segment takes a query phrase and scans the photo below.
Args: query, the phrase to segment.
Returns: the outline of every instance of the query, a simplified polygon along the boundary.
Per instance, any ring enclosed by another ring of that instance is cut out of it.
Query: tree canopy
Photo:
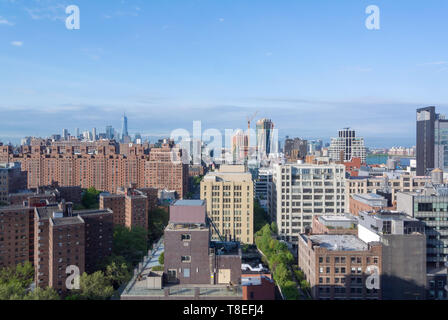
[[[0,270],[0,300],[58,300],[59,296],[55,290],[51,288],[47,288],[43,289],[38,287],[33,292],[30,288],[34,278],[34,268],[30,262],[25,262],[14,267],[4,268]]]
[[[269,267],[273,273],[273,277],[278,286],[281,288],[286,299],[298,299],[299,295],[296,283],[292,279],[292,273],[290,269],[294,261],[294,258],[292,254],[288,249],[287,245],[274,237],[277,231],[277,227],[275,223],[270,224],[265,224],[256,234],[256,239],[255,241],[257,246],[263,253],[266,256]]]
[[[82,206],[86,209],[97,209],[99,206],[99,195],[101,192],[97,190],[93,187],[88,188],[83,194],[82,199]]]
[[[126,261],[132,265],[137,264],[146,254],[148,250],[147,242],[148,232],[143,228],[139,227],[135,227],[131,229],[131,230],[123,226],[114,226],[113,247],[113,251],[114,255],[118,256],[122,256]]]

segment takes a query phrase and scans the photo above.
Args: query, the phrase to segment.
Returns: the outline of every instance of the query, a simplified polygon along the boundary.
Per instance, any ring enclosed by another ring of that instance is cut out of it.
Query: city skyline
[[[448,24],[443,13],[448,4],[442,1],[419,3],[375,1],[381,11],[381,30],[367,30],[365,25],[367,1],[336,3],[321,0],[321,6],[284,0],[280,6],[275,1],[259,1],[256,7],[248,1],[224,4],[213,1],[174,1],[162,4],[143,1],[109,1],[107,5],[85,1],[77,1],[81,14],[81,29],[69,31],[65,27],[67,1],[46,1],[0,0],[0,65],[4,74],[0,82],[1,142],[17,142],[24,136],[48,136],[66,128],[104,128],[107,124],[120,129],[120,117],[124,110],[132,123],[130,134],[140,133],[144,136],[166,136],[176,128],[190,128],[193,120],[200,120],[209,128],[245,128],[245,117],[259,109],[259,118],[271,118],[276,124],[280,137],[289,136],[329,140],[340,128],[351,127],[364,137],[367,147],[415,146],[415,109],[435,105],[442,114],[448,110],[446,42],[440,40]]]

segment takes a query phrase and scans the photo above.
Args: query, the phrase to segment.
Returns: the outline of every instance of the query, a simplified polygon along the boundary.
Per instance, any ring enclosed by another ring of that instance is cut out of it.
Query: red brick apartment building
[[[116,225],[121,225],[130,228],[138,226],[148,229],[148,211],[156,208],[157,202],[157,194],[158,190],[154,188],[148,188],[136,189],[135,185],[125,189],[119,189],[116,194],[104,193],[100,194],[100,209],[105,209],[109,208],[113,211],[114,223]]]
[[[14,153],[11,146],[0,146],[0,162],[21,162],[21,171],[28,171],[28,188],[50,185],[55,182],[62,186],[79,186],[83,188],[94,187],[98,190],[114,193],[120,187],[135,183],[138,188],[150,188],[175,190],[181,199],[186,193],[188,188],[188,164],[183,164],[178,161],[171,161],[180,159],[182,153],[181,149],[177,148],[172,144],[165,144],[160,148],[147,149],[142,145],[133,145],[128,147],[125,154],[120,153],[118,146],[113,143],[99,143],[92,146],[88,144],[79,142],[75,144],[59,144],[22,146],[19,153]]]
[[[368,244],[364,242],[354,235],[301,235],[299,238],[298,261],[299,265],[311,287],[311,292],[313,299],[320,299],[324,300],[333,299],[381,299],[381,290],[373,289],[368,289],[366,285],[367,277],[372,273],[367,270],[367,266],[376,266],[379,275],[381,274],[382,258],[382,245],[378,242],[372,242]]]
[[[0,207],[0,268],[8,267],[12,267],[20,263],[32,261],[34,252],[33,251],[34,246],[32,241],[34,229],[30,219],[33,215],[34,209],[32,208],[14,205],[16,206],[10,206]]]
[[[94,272],[101,261],[112,253],[113,237],[113,219],[111,210],[95,210],[73,211],[70,203],[63,202],[58,205],[50,205],[46,207],[35,208],[34,227],[35,231],[34,238],[34,246],[35,250],[34,259],[36,285],[42,287],[50,286],[56,289],[60,293],[65,293],[67,290],[65,281],[67,277],[66,268],[71,265],[78,266],[81,275],[84,271],[90,273]]]

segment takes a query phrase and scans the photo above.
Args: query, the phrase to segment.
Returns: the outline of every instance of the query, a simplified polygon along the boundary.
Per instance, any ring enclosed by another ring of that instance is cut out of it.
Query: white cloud
[[[15,41],[11,42],[11,45],[18,47],[19,47],[23,46],[23,42],[21,41]]]
[[[67,17],[65,11],[67,5],[63,3],[53,4],[47,1],[38,1],[32,4],[35,6],[31,8],[26,6],[25,10],[33,20],[41,20],[46,19],[54,21],[65,21],[66,17]]]
[[[225,19],[223,18],[219,18],[219,20],[221,23],[225,21]]]
[[[11,22],[4,18],[0,16],[0,25],[5,25],[12,26],[15,24]]]

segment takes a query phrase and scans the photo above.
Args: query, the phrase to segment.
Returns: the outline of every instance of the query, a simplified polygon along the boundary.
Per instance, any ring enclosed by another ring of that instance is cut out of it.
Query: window
[[[183,276],[186,278],[189,278],[190,276],[190,269],[188,268],[184,268],[183,272]]]
[[[188,263],[192,262],[191,261],[191,256],[182,256],[181,258],[181,262]]]
[[[190,241],[191,239],[191,235],[189,234],[182,234],[181,236],[181,240],[184,241]]]

